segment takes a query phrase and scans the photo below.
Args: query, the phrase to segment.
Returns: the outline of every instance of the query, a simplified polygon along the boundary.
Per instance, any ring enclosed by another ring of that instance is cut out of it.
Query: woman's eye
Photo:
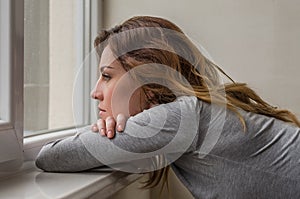
[[[111,79],[111,77],[107,74],[103,74],[102,72],[102,75],[101,75],[103,79],[103,80],[107,81]]]

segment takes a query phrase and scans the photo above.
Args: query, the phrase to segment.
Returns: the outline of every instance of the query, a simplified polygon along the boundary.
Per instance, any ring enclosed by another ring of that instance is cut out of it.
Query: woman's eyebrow
[[[104,66],[106,65],[100,67],[100,72],[102,73],[105,68],[113,69],[113,67],[109,66]]]

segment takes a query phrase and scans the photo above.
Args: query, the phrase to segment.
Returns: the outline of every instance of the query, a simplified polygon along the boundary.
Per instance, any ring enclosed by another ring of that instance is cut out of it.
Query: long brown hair
[[[174,101],[178,95],[193,95],[205,102],[212,103],[212,94],[214,98],[214,103],[224,103],[224,97],[227,108],[236,112],[244,126],[246,130],[245,122],[238,112],[239,109],[269,116],[300,126],[300,123],[293,113],[286,110],[282,110],[272,106],[263,100],[250,88],[244,83],[236,83],[219,67],[203,55],[200,51],[183,32],[180,28],[173,23],[163,18],[148,16],[136,16],[109,30],[101,31],[95,40],[94,45],[100,57],[105,46],[109,45],[116,58],[127,71],[142,64],[151,64],[153,63],[165,65],[177,71],[187,80],[189,85],[185,85],[184,81],[177,81],[182,77],[173,75],[169,73],[142,70],[139,74],[133,74],[137,78],[160,78],[168,80],[170,87],[157,84],[151,84],[143,85],[142,88],[149,103],[155,103],[160,104]],[[169,167],[164,168],[150,173],[150,178],[146,183],[146,187],[153,187],[159,184],[160,181],[166,182]],[[225,75],[230,82],[225,84],[221,83],[219,74]],[[165,30],[170,30],[176,33],[170,34]],[[124,35],[118,37],[113,37],[121,33]],[[155,48],[158,46],[163,46],[163,48]],[[221,94],[220,90],[226,91]]]

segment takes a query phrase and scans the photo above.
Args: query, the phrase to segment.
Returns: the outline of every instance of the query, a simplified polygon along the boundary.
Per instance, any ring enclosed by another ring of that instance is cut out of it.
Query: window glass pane
[[[75,124],[73,116],[73,85],[76,80],[76,75],[82,61],[83,54],[82,50],[83,34],[83,30],[82,20],[77,20],[83,18],[83,8],[82,1],[66,0],[63,1],[59,0],[43,1],[37,0],[25,0],[25,20],[24,63],[25,67],[24,74],[24,126],[25,136],[33,133],[68,128],[79,124]],[[83,86],[81,89],[88,89]],[[77,106],[83,106],[82,103]]]

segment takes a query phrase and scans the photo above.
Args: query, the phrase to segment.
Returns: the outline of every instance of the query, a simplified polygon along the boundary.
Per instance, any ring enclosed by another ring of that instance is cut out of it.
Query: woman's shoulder
[[[198,100],[198,98],[194,96],[179,96],[175,101],[168,103],[158,105],[150,109],[143,111],[146,112],[157,112],[155,113],[163,112],[176,113],[181,114],[185,112],[191,112],[189,113],[196,112],[197,109],[199,109],[200,100]]]
[[[181,121],[189,121],[189,125],[193,120],[196,127],[199,122],[199,109],[200,111],[199,100],[194,96],[179,96],[175,101],[168,103],[164,104],[160,104],[144,111],[134,116],[130,117],[128,121],[131,122],[138,123],[142,125],[146,125],[147,124],[151,122],[149,121],[155,121],[155,123],[162,123],[166,124],[170,123],[171,124],[178,123],[182,124],[183,122]]]

